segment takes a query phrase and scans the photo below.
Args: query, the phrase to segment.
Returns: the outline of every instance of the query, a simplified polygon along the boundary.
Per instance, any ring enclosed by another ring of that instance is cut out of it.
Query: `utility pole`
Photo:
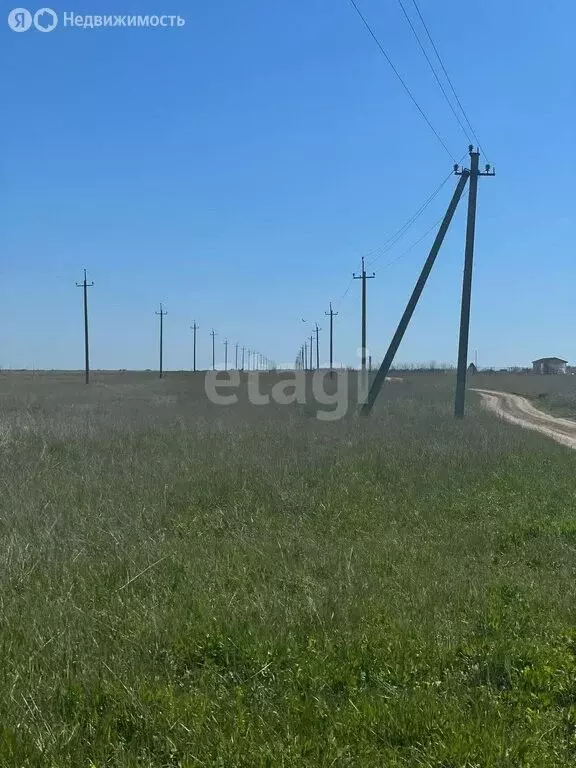
[[[217,335],[214,329],[212,329],[210,333],[210,334],[212,338],[212,369],[215,370],[215,335]]]
[[[160,344],[159,353],[160,361],[159,378],[163,379],[163,317],[168,313],[162,309],[164,308],[160,303],[160,312],[155,312],[160,318]]]
[[[225,371],[227,371],[228,361],[228,345],[229,343],[227,339],[226,338],[224,342],[225,350]]]
[[[90,376],[89,353],[89,342],[88,319],[88,294],[87,289],[94,286],[94,282],[88,283],[87,280],[87,276],[86,269],[84,269],[84,279],[82,283],[76,283],[76,287],[83,287],[84,320],[85,359],[85,383],[89,385]]]
[[[455,401],[455,418],[463,418],[465,409],[466,380],[467,372],[470,316],[475,231],[477,200],[478,178],[482,176],[492,176],[496,174],[489,164],[486,164],[484,172],[479,170],[479,150],[470,145],[469,150],[471,161],[469,176],[469,189],[466,236],[465,257],[462,292],[457,377]],[[456,175],[462,175],[464,171],[455,169]]]
[[[330,347],[330,368],[331,374],[333,371],[333,318],[338,315],[338,312],[334,312],[332,307],[332,303],[330,303],[330,311],[325,313],[325,315],[330,317],[330,339],[329,343]]]
[[[362,406],[361,413],[367,416],[371,412],[379,392],[384,383],[397,351],[405,333],[439,252],[467,182],[469,174],[468,170],[464,169],[430,251],[406,307],[392,340],[370,388],[367,401]],[[459,169],[455,165],[455,170]]]
[[[245,351],[246,349],[244,345],[242,348],[242,363],[241,370],[244,371],[245,361]]]
[[[319,344],[319,332],[321,329],[319,328],[317,323],[315,324],[316,342],[316,369],[319,370],[320,368]]]
[[[353,279],[358,279],[362,280],[362,346],[361,350],[362,358],[361,367],[364,372],[366,369],[366,321],[367,323],[366,314],[366,280],[375,278],[375,272],[368,276],[365,269],[365,261],[363,256],[362,258],[362,270],[360,275],[353,274]]]
[[[238,360],[239,344],[240,343],[236,342],[235,347],[235,370],[238,370]]]
[[[304,370],[307,370],[308,366],[308,344],[307,340],[304,344]]]
[[[197,369],[196,362],[196,353],[197,337],[197,333],[198,327],[195,320],[194,325],[190,327],[193,331],[193,370],[195,373]]]

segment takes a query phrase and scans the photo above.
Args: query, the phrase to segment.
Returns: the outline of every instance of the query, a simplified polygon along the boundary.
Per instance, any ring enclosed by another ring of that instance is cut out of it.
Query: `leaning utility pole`
[[[338,315],[338,312],[334,312],[332,307],[332,303],[330,303],[330,311],[324,314],[330,317],[330,339],[329,343],[330,347],[330,368],[331,374],[333,371],[333,318]]]
[[[228,361],[228,345],[229,343],[227,339],[226,338],[224,342],[225,352],[225,371],[227,371]]]
[[[430,251],[389,347],[370,388],[367,401],[362,405],[361,414],[368,415],[371,411],[377,397],[392,364],[396,353],[405,333],[426,283],[462,195],[468,179],[469,173],[468,169],[464,169]],[[456,171],[459,166],[455,166]]]
[[[89,342],[88,319],[88,294],[87,289],[94,286],[93,282],[87,284],[87,276],[86,269],[84,269],[84,279],[82,283],[76,283],[77,287],[83,287],[84,318],[84,328],[85,350],[85,383],[89,384],[90,377],[89,354]]]
[[[193,331],[193,370],[195,373],[197,369],[196,364],[196,355],[197,337],[197,333],[198,327],[195,320],[194,325],[190,327]]]
[[[215,370],[215,337],[216,333],[213,328],[210,333],[212,337],[212,369]]]
[[[362,270],[360,275],[353,274],[353,279],[358,279],[362,280],[362,346],[361,350],[362,358],[361,367],[364,372],[366,369],[366,354],[367,350],[366,345],[366,325],[367,321],[366,316],[366,280],[371,279],[375,277],[375,272],[368,276],[365,269],[365,264],[364,257],[362,257]]]
[[[160,304],[160,312],[155,312],[160,318],[160,344],[159,353],[160,361],[159,378],[163,378],[163,317],[168,313],[163,310],[162,304]]]
[[[317,323],[315,324],[316,342],[316,369],[319,370],[320,368],[319,345],[319,332],[321,329],[319,328]]]
[[[457,377],[455,401],[455,417],[460,418],[464,417],[467,367],[472,280],[476,214],[478,180],[479,176],[492,176],[496,174],[487,163],[484,171],[479,171],[479,150],[470,145],[469,150],[471,160],[468,204],[465,256],[463,279],[459,343]],[[464,170],[455,169],[456,175],[462,175]]]

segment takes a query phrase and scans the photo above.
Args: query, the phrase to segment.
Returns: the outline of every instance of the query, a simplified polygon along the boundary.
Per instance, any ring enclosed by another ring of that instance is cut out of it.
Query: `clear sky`
[[[327,352],[327,305],[340,299],[361,256],[387,240],[451,171],[452,162],[418,114],[347,0],[214,0],[210,2],[83,0],[82,4],[53,4],[54,11],[87,14],[180,14],[188,21],[182,29],[76,29],[59,27],[49,33],[11,31],[5,21],[12,4],[5,4],[0,33],[2,125],[0,264],[0,366],[79,369],[83,364],[81,291],[74,286],[85,266],[96,285],[90,292],[93,367],[150,368],[157,366],[158,303],[165,303],[165,367],[184,368],[191,366],[191,322],[199,323],[199,364],[209,365],[210,328],[217,330],[220,356],[224,337],[259,350],[279,362],[292,362],[307,330],[301,319],[321,322],[323,350]],[[573,1],[420,0],[420,7],[497,177],[480,180],[470,349],[482,365],[526,364],[537,357],[555,354],[576,363],[576,334],[573,154],[576,115],[574,49],[576,7]],[[466,205],[462,204],[398,356],[398,361],[456,361]],[[368,288],[370,348],[375,358],[383,355],[427,252],[432,235],[395,264],[387,266],[441,217],[456,180],[452,180],[394,249],[376,261]],[[457,160],[469,145],[446,105],[395,0],[357,0],[397,66]],[[338,307],[335,341],[337,360],[354,364],[360,341],[360,284],[357,280]]]

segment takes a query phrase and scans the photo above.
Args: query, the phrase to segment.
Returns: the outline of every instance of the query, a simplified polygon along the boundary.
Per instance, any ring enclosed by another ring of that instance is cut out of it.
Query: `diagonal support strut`
[[[366,402],[362,405],[361,413],[366,416],[371,413],[373,406],[388,373],[428,278],[463,193],[470,174],[467,169],[462,169],[461,176],[423,268],[385,356],[370,388]]]

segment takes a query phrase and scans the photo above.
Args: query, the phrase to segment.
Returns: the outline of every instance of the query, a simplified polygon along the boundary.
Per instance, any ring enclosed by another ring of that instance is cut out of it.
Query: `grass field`
[[[317,421],[308,406],[215,406],[205,401],[201,376],[171,374],[161,382],[151,374],[100,375],[87,390],[78,375],[0,376],[1,511],[0,516],[0,766],[63,768],[235,766],[355,766],[465,768],[555,768],[576,763],[576,454],[535,433],[504,424],[480,409],[473,394],[465,422],[452,420],[453,380],[448,376],[413,377],[387,387],[371,420]],[[485,384],[477,377],[470,385],[503,388],[500,376]],[[555,377],[542,377],[536,386],[556,386]]]

